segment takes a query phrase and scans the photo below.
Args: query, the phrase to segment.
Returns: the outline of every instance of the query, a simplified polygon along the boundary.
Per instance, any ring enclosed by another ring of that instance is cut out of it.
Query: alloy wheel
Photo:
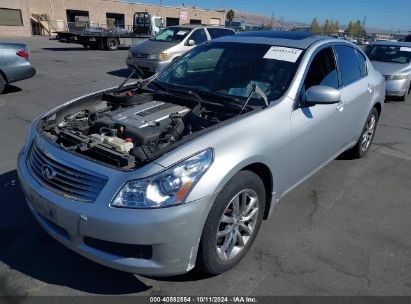
[[[244,189],[233,197],[225,209],[220,221],[217,233],[216,248],[217,255],[221,260],[226,261],[232,260],[234,258],[243,251],[246,245],[254,233],[259,211],[259,201],[257,193],[253,190],[249,189]]]
[[[371,115],[368,120],[366,125],[365,128],[364,132],[362,136],[361,146],[361,150],[364,152],[368,149],[372,141],[375,130],[377,120],[375,115]]]

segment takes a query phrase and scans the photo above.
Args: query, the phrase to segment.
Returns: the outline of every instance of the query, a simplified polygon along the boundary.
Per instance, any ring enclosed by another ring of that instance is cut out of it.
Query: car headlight
[[[124,208],[136,208],[138,209],[166,207],[183,204],[186,198],[191,190],[210,166],[213,160],[213,150],[210,148],[182,161],[160,173],[150,177],[142,179],[129,181],[122,187],[113,200],[110,205],[111,207]]]
[[[387,80],[402,80],[407,78],[407,75],[389,75],[387,78]]]
[[[163,60],[167,60],[168,58],[168,54],[166,53],[162,53],[158,54],[152,54],[148,56],[148,59],[155,60],[159,60],[159,61]]]

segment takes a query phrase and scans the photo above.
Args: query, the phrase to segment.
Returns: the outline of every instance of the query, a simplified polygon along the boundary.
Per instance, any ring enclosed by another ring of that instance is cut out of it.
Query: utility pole
[[[274,11],[273,9],[270,21],[270,28],[272,29],[274,26]]]

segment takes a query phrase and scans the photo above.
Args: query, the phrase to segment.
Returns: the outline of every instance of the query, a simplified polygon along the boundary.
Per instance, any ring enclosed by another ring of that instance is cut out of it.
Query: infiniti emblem
[[[41,169],[41,172],[43,176],[44,177],[49,180],[50,180],[54,179],[57,173],[56,170],[48,165],[43,165]]]

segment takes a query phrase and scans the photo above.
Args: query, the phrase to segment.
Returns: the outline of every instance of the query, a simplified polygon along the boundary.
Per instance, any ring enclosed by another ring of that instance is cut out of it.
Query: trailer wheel
[[[114,38],[107,38],[105,41],[105,49],[110,51],[114,51],[118,49],[120,44],[118,39]]]

